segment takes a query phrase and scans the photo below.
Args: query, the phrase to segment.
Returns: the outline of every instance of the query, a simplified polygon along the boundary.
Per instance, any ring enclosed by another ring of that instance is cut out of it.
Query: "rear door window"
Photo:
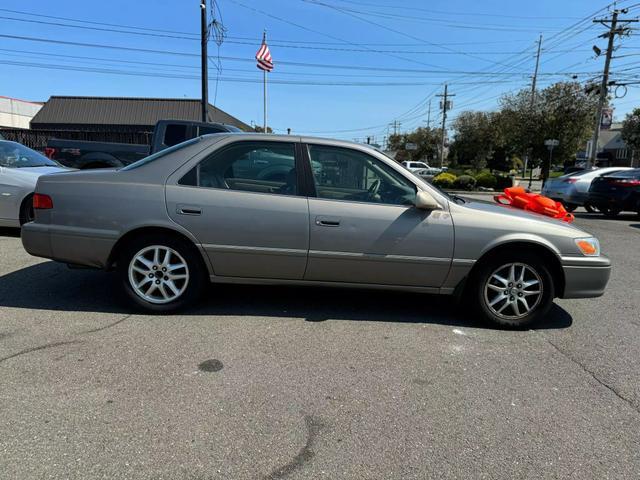
[[[299,190],[297,176],[295,154],[295,144],[282,142],[238,142],[214,153],[199,164],[197,175],[197,185],[201,187],[286,195],[297,195]],[[180,184],[189,184],[180,180]]]

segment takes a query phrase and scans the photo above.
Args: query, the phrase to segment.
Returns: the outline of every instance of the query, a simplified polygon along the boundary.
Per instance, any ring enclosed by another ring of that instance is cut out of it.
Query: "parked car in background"
[[[0,140],[0,227],[17,227],[33,219],[33,213],[32,196],[38,179],[41,175],[69,171],[69,170],[39,153],[15,142]]]
[[[626,169],[628,170],[614,172],[598,177],[593,181],[589,190],[587,201],[608,217],[614,217],[623,211],[632,211],[640,214],[640,169]]]
[[[424,162],[414,161],[405,161],[401,164],[410,171],[415,172],[419,170],[424,170],[429,168],[428,164]]]
[[[582,206],[589,212],[593,212],[593,207],[588,201],[588,195],[590,186],[595,179],[601,176],[621,171],[630,170],[630,167],[607,167],[591,170],[580,170],[555,178],[547,179],[541,193],[546,196],[562,203],[568,211],[574,211],[577,207]]]
[[[403,290],[460,296],[477,310],[479,316],[499,325],[521,327],[544,317],[555,297],[570,298],[596,297],[603,293],[610,274],[610,261],[601,254],[597,239],[582,230],[555,219],[495,204],[468,201],[444,194],[381,153],[365,145],[326,139],[256,134],[214,134],[190,140],[118,170],[82,171],[41,177],[35,192],[36,220],[23,226],[22,243],[30,254],[67,263],[118,271],[125,294],[136,306],[161,313],[192,305],[207,282],[316,285]],[[265,171],[288,164],[286,178],[272,179]]]
[[[132,163],[156,152],[204,134],[217,133],[240,132],[241,130],[231,125],[175,120],[161,120],[155,125],[151,146],[145,145],[108,142],[100,142],[73,140],[50,139],[45,150],[47,156],[66,166],[81,169],[104,168],[118,168]]]
[[[430,166],[424,162],[404,161],[406,162],[401,162],[403,166],[413,173],[421,177],[429,179],[443,172],[443,169]]]

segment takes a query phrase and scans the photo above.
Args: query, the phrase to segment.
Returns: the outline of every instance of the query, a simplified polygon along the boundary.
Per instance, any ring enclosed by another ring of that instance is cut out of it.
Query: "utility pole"
[[[431,126],[430,122],[431,116],[431,99],[429,99],[428,107],[428,111],[427,126],[430,130]]]
[[[615,36],[625,33],[625,27],[618,29],[618,22],[626,22],[624,23],[638,22],[638,19],[618,19],[620,13],[626,14],[629,10],[625,9],[620,10],[615,9],[612,14],[612,18],[598,19],[594,19],[593,23],[600,23],[606,26],[609,24],[609,31],[600,37],[608,37],[608,42],[605,60],[604,70],[600,87],[599,98],[596,113],[596,121],[592,140],[590,153],[587,159],[586,167],[589,168],[594,165],[597,159],[598,142],[601,124],[603,109],[607,100],[609,80],[609,75],[610,65],[614,47]]]
[[[399,129],[401,125],[401,122],[394,120],[394,122],[390,124],[389,125],[393,127],[393,134],[396,135],[398,134]]]
[[[207,53],[208,33],[206,0],[201,0],[200,6],[201,10],[201,81],[202,85],[201,104],[201,116],[202,122],[207,122],[208,96],[208,57]]]
[[[444,89],[444,94],[439,94],[436,96],[444,98],[441,102],[442,116],[441,148],[440,151],[440,168],[444,167],[443,166],[444,158],[444,151],[446,135],[446,125],[447,111],[451,109],[452,105],[448,98],[456,95],[454,94],[448,94],[448,86],[445,82]]]
[[[532,84],[530,104],[530,110],[531,114],[532,114],[535,105],[535,101],[537,78],[538,74],[541,49],[542,39],[543,37],[541,33],[538,42],[538,44],[534,74],[532,78]],[[523,177],[526,177],[527,166],[528,166],[531,149],[532,148],[528,148],[528,150],[525,154],[524,164]],[[530,114],[530,119],[534,117]],[[531,185],[528,187],[531,188]]]

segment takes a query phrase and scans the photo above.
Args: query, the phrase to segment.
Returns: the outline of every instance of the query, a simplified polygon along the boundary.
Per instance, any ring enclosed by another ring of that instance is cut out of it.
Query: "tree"
[[[437,156],[440,139],[440,130],[423,127],[420,127],[412,132],[402,134],[390,135],[388,140],[389,150],[393,150],[397,151],[396,160],[400,161],[411,160],[426,160],[427,162]],[[412,143],[416,145],[416,150],[406,150],[406,143]]]
[[[501,101],[501,114],[503,118],[503,132],[507,144],[519,153],[531,152],[532,159],[541,159],[543,164],[543,177],[548,178],[549,167],[548,152],[544,144],[545,139],[559,139],[559,146],[554,149],[554,158],[565,161],[574,158],[575,154],[589,139],[597,104],[597,98],[586,93],[578,82],[559,82],[544,89],[538,93],[534,106],[531,109],[531,91],[523,90],[515,94],[504,96]]]
[[[254,128],[254,131],[259,133],[263,133],[264,132],[264,128],[261,126],[256,125]],[[267,133],[273,133],[273,131],[271,127],[267,126]]]
[[[495,114],[483,112],[465,111],[458,115],[453,124],[454,134],[454,141],[452,148],[456,158],[456,162],[460,164],[470,164],[479,170],[485,168],[494,154],[499,134],[498,133],[494,119]]]
[[[631,113],[627,114],[623,123],[621,135],[627,146],[632,149],[632,160],[634,157],[634,152],[640,149],[640,108],[635,108]]]

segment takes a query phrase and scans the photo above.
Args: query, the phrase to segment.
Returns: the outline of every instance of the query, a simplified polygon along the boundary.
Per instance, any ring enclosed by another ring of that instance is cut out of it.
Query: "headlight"
[[[578,238],[574,240],[576,245],[583,255],[588,256],[600,256],[600,248],[599,241],[593,237],[588,238]]]

